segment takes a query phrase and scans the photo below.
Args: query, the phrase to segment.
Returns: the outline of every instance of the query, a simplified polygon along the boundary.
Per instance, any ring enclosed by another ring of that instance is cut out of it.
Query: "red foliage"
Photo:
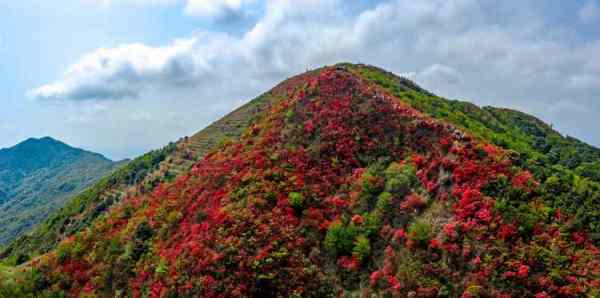
[[[535,298],[549,298],[551,297],[547,292],[543,291],[538,293],[535,295]]]
[[[95,280],[102,280],[107,268],[121,268],[125,254],[111,255],[106,252],[106,242],[114,240],[117,244],[134,243],[139,224],[146,221],[156,233],[149,243],[148,254],[129,264],[129,287],[134,296],[149,293],[154,297],[169,295],[216,297],[275,295],[294,292],[305,296],[331,285],[323,283],[333,274],[341,281],[345,275],[357,276],[361,264],[355,256],[339,256],[329,262],[323,241],[327,229],[333,221],[352,222],[362,230],[367,219],[352,210],[362,194],[352,187],[359,181],[376,190],[384,188],[385,177],[365,173],[368,166],[381,158],[393,161],[403,160],[408,156],[418,170],[417,177],[432,199],[453,207],[442,208],[448,222],[443,227],[433,226],[428,250],[407,239],[406,245],[416,249],[402,252],[423,263],[411,278],[397,268],[404,256],[397,253],[406,234],[402,220],[389,219],[370,235],[372,253],[368,264],[381,265],[368,276],[371,288],[387,295],[407,296],[410,291],[421,297],[435,297],[438,291],[430,283],[441,275],[457,289],[450,296],[459,295],[468,285],[477,284],[486,293],[500,297],[516,283],[545,291],[537,295],[576,295],[596,285],[589,277],[599,265],[588,260],[599,253],[582,232],[576,232],[566,237],[543,221],[527,241],[520,237],[516,223],[507,223],[500,213],[492,212],[495,200],[482,194],[482,188],[498,175],[505,175],[516,188],[532,189],[537,185],[531,174],[525,171],[514,174],[510,162],[498,148],[478,141],[450,126],[427,117],[371,84],[346,72],[329,68],[279,86],[272,92],[279,100],[262,113],[239,141],[228,143],[200,160],[188,175],[181,176],[174,182],[157,187],[150,196],[125,200],[89,233],[78,234],[77,241],[92,253],[80,259],[72,257],[52,270],[58,279],[64,277],[74,284],[69,293],[76,297],[85,287],[88,291]],[[569,285],[556,285],[552,279],[539,278],[542,266],[534,265],[531,247],[547,245],[549,241],[570,263],[565,268],[572,271],[562,277]],[[394,213],[408,214],[397,209],[420,210],[426,207],[426,200],[414,191],[401,202],[394,198]],[[305,197],[302,208],[292,208],[287,195],[293,192],[303,193]],[[341,272],[332,273],[327,264],[335,266],[337,262]],[[121,216],[126,208],[135,210],[129,217]],[[90,265],[90,255],[102,260]],[[449,179],[450,185],[442,184],[443,177]],[[397,142],[397,135],[403,136],[402,145]],[[284,115],[288,112],[293,114],[292,120]],[[161,262],[160,273],[157,269],[157,261]],[[495,289],[498,284],[506,288]]]
[[[357,214],[358,215],[354,215],[351,220],[354,224],[359,225],[361,225],[363,223],[363,219],[362,216],[361,216]]]
[[[572,233],[572,238],[575,243],[579,245],[581,245],[585,243],[587,239],[586,233],[579,231],[576,232]]]
[[[476,216],[479,219],[484,223],[488,223],[492,220],[492,216],[490,211],[488,209],[484,208],[477,211]]]
[[[380,279],[382,275],[383,274],[379,271],[375,271],[371,273],[370,278],[369,277],[371,287],[375,287],[378,282]]]
[[[355,256],[350,257],[346,256],[342,256],[338,261],[338,266],[339,266],[345,269],[354,271],[358,269],[360,265],[360,263],[359,259]]]
[[[529,190],[534,187],[538,187],[532,174],[528,171],[522,171],[513,177],[512,182],[513,186],[517,188],[525,189]]]
[[[498,238],[501,239],[507,239],[517,233],[517,227],[514,225],[516,224],[502,224],[498,230]]]
[[[456,224],[455,222],[448,222],[450,223],[446,223],[443,227],[444,234],[451,240],[457,237]]]
[[[68,259],[62,266],[62,271],[66,274],[68,274],[73,277],[74,281],[78,282],[80,285],[84,285],[87,281],[89,277],[88,269],[90,268],[90,265],[83,261],[71,259]]]
[[[416,289],[417,295],[417,297],[429,298],[438,297],[438,289],[433,287],[420,287]]]
[[[415,193],[412,193],[408,195],[400,205],[401,209],[413,211],[414,210],[419,210],[427,206],[425,199],[421,196],[420,195]]]
[[[458,203],[454,207],[455,213],[458,219],[465,219],[475,214],[476,211],[480,208],[482,196],[478,189],[467,188],[463,193]]]
[[[430,249],[437,249],[441,247],[441,243],[438,241],[440,240],[438,240],[434,238],[435,239],[431,239],[429,246]]]
[[[388,276],[387,279],[387,281],[392,292],[396,293],[402,289],[402,286],[400,282],[393,276]]]
[[[404,229],[400,228],[394,232],[393,239],[397,242],[399,242],[406,237],[406,233]]]
[[[518,267],[517,275],[518,277],[523,278],[527,277],[529,274],[529,266],[522,264]]]

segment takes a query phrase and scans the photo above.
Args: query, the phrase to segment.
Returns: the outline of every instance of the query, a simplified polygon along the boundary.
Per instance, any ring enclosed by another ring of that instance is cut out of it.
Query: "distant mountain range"
[[[432,297],[598,297],[600,287],[599,235],[600,231],[600,150],[573,138],[564,136],[531,115],[509,109],[477,106],[468,102],[444,99],[403,78],[373,66],[346,63],[317,69],[288,79],[194,135],[133,160],[71,199],[34,229],[13,241],[0,254],[0,297],[40,296],[59,297]]]
[[[63,206],[67,199],[80,192],[96,182],[102,177],[116,169],[125,162],[114,162],[99,154],[72,147],[64,143],[48,137],[38,139],[31,138],[10,148],[0,149],[0,244],[5,244],[16,237],[29,230],[35,225],[46,218],[49,214]]]

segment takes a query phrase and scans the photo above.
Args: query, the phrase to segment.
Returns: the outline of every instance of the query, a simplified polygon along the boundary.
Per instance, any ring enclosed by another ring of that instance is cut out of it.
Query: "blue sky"
[[[436,94],[486,105],[516,108],[533,114],[552,124],[562,132],[600,147],[600,98],[600,0],[560,1],[425,0],[421,1],[390,0],[386,1],[299,0],[59,0],[51,1],[24,0],[0,2],[0,147],[11,146],[28,137],[51,136],[74,145],[102,153],[114,159],[133,157],[195,132],[233,108],[263,92],[287,77],[311,68],[343,61],[370,63],[409,77]]]

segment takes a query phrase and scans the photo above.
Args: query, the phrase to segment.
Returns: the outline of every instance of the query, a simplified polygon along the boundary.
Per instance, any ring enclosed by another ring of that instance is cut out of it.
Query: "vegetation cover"
[[[160,149],[149,152],[131,161],[117,171],[99,181],[83,192],[69,199],[65,206],[53,213],[28,233],[22,235],[12,242],[4,249],[0,249],[0,258],[6,263],[13,265],[19,265],[50,251],[61,241],[90,226],[96,218],[108,211],[111,206],[128,196],[138,196],[152,191],[158,184],[172,180],[181,173],[188,172],[195,163],[216,146],[225,140],[237,139],[259,111],[270,102],[272,96],[267,92],[249,103],[239,108],[192,136],[183,138]]]
[[[158,185],[152,192],[126,197],[82,230],[61,242],[56,249],[28,263],[0,284],[4,295],[128,296],[143,297],[203,296],[208,297],[252,296],[310,296],[475,297],[559,297],[598,296],[600,287],[600,261],[598,248],[590,236],[597,231],[598,181],[595,177],[598,149],[559,135],[534,118],[507,110],[477,107],[464,103],[447,101],[430,94],[409,81],[371,67],[345,64],[312,71],[285,81],[270,92],[272,99],[238,139],[224,142],[175,179]],[[589,155],[587,159],[578,160],[567,157],[569,150]],[[546,127],[535,139],[528,130]]]
[[[27,232],[34,226],[45,219],[50,214],[61,207],[67,200],[95,183],[101,178],[122,166],[125,162],[114,162],[98,154],[71,147],[59,141],[46,137],[38,139],[29,139],[13,147],[0,150],[0,245],[6,244],[15,238]]]

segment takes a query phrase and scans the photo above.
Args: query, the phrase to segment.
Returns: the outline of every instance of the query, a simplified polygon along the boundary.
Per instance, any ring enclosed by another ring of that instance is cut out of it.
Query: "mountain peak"
[[[33,137],[29,138],[21,142],[14,147],[25,146],[38,146],[57,145],[69,147],[68,145],[58,140],[48,136],[37,138]]]
[[[99,154],[72,147],[51,137],[46,136],[39,138],[29,138],[12,147],[0,150],[0,227],[0,244],[3,244],[24,232],[42,220],[49,210],[54,210],[62,205],[68,197],[80,192],[106,174],[110,173],[118,167],[119,163],[114,163]]]
[[[45,137],[35,138],[34,137],[27,139],[30,141],[47,142],[61,142],[49,136],[43,136]]]
[[[44,158],[44,156],[53,157],[60,156],[89,154],[108,161],[109,159],[101,154],[74,147],[64,142],[49,136],[39,137],[40,138],[31,137],[10,148],[5,148],[0,150],[0,166],[2,163],[3,159],[10,159],[11,156],[24,157],[29,157],[35,159]]]
[[[49,137],[43,137],[41,138],[30,138],[12,147],[0,150],[0,167],[7,168],[21,169],[27,171],[46,166],[52,162],[67,158],[67,156],[80,155],[85,151],[70,146],[64,143]]]
[[[416,82],[404,76],[399,76],[382,68],[372,65],[360,63],[353,63],[343,62],[330,66],[337,69],[349,71],[361,76],[368,76],[377,83],[383,83],[386,77],[395,79],[391,82],[388,82],[385,87],[393,87],[398,90],[407,91],[414,91],[429,95],[434,95],[434,94],[418,85]]]
[[[153,169],[173,170],[165,163],[149,163],[147,156],[132,162],[132,171],[111,178],[112,183],[137,192],[121,198],[119,189],[94,189],[94,193],[111,195],[106,200],[93,196],[86,198],[88,205],[65,208],[75,213],[56,215],[43,230],[56,229],[62,238],[50,237],[52,252],[30,264],[41,276],[29,284],[44,284],[48,294],[113,296],[116,290],[125,295],[186,296],[216,297],[221,296],[267,297],[282,296],[414,296],[421,297],[487,295],[498,296],[581,296],[595,293],[600,267],[594,262],[597,250],[585,229],[599,229],[595,215],[596,182],[576,178],[571,170],[598,153],[556,136],[530,138],[538,123],[521,115],[482,109],[475,105],[437,97],[407,79],[368,65],[342,63],[313,70],[290,78],[196,134],[177,143],[173,151],[160,152],[161,160],[178,164],[179,174],[156,184],[122,177],[141,177]],[[81,222],[72,234],[63,233],[73,218]],[[181,157],[196,155],[196,162],[187,167]],[[552,253],[539,249],[555,242]],[[565,163],[561,173],[550,166]],[[88,217],[77,210],[93,210]],[[64,219],[63,227],[50,225]],[[101,220],[97,218],[98,210],[105,210]],[[10,247],[11,253],[17,251],[18,245]],[[56,239],[64,239],[57,248]]]

